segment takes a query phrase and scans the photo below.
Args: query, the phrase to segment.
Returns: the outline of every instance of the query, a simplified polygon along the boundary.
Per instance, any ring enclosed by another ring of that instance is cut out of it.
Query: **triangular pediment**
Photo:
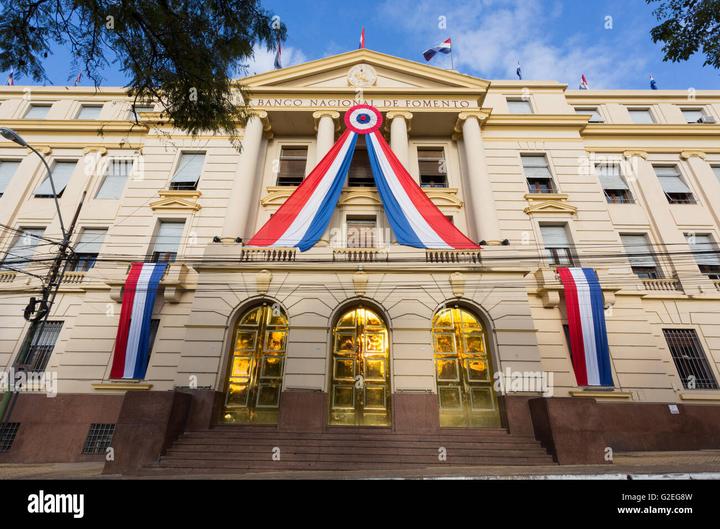
[[[294,89],[321,90],[334,89],[353,89],[358,87],[349,81],[349,74],[352,68],[359,65],[366,65],[370,67],[374,78],[372,84],[361,87],[368,90],[377,89],[425,89],[465,91],[469,93],[485,93],[490,83],[481,79],[449,70],[435,67],[365,49],[359,49],[353,51],[241,79],[240,83],[251,91],[259,89],[264,92],[273,90]]]

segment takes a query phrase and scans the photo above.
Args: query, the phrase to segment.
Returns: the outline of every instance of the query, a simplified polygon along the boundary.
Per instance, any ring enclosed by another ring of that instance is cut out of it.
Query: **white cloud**
[[[587,75],[593,88],[621,87],[626,79],[637,77],[639,72],[644,72],[647,62],[643,57],[632,53],[632,43],[619,39],[623,46],[614,46],[610,39],[620,37],[619,32],[608,36],[607,43],[589,43],[580,32],[561,39],[552,32],[564,34],[561,3],[536,0],[484,0],[452,2],[435,1],[386,0],[382,7],[383,14],[394,21],[402,29],[416,33],[424,28],[432,29],[432,40],[442,35],[453,37],[455,67],[461,71],[488,78],[514,78],[518,60],[522,63],[524,79],[555,80],[568,83],[571,88],[576,88],[582,73]],[[437,26],[439,16],[446,16],[448,30],[439,30]]]
[[[274,69],[275,52],[271,51],[267,51],[264,47],[254,47],[254,58],[247,64],[247,75],[253,75],[263,73]],[[286,67],[301,63],[306,62],[307,58],[300,48],[288,47],[283,46],[281,58],[282,66]]]

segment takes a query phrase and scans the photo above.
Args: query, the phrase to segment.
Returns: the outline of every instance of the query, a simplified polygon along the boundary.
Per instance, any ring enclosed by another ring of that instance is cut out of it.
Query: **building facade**
[[[363,49],[243,79],[254,114],[242,133],[241,153],[226,138],[212,135],[186,136],[165,120],[157,106],[136,104],[123,89],[4,87],[0,90],[0,125],[16,130],[49,160],[66,224],[82,202],[73,239],[75,252],[47,322],[36,339],[22,312],[38,290],[61,231],[44,165],[26,149],[7,141],[0,142],[0,248],[5,256],[0,274],[0,368],[52,373],[57,383],[55,398],[24,392],[4,398],[4,461],[80,461],[88,437],[130,424],[147,439],[218,424],[276,425],[281,430],[320,431],[345,426],[389,428],[394,432],[433,432],[447,428],[498,428],[535,435],[562,462],[604,462],[607,448],[622,450],[719,447],[720,439],[720,139],[720,91],[575,91],[551,81],[488,81]],[[367,151],[359,144],[328,231],[310,251],[245,246],[331,148],[343,127],[344,111],[365,101],[384,113],[384,132],[395,154],[451,223],[483,247],[479,250],[421,250],[396,244],[373,182]],[[613,388],[578,387],[566,332],[567,316],[557,266],[594,267],[603,286]],[[151,354],[143,380],[112,380],[110,376],[124,285],[131,262],[169,262],[153,309]]]

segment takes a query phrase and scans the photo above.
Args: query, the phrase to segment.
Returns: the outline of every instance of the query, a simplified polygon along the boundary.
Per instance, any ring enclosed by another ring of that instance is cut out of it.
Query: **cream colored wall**
[[[557,394],[564,396],[577,389],[562,329],[562,308],[546,308],[532,273],[544,265],[537,257],[541,245],[539,222],[567,222],[582,263],[597,267],[608,286],[617,290],[616,302],[607,316],[614,379],[618,390],[629,392],[634,400],[676,402],[691,395],[683,389],[661,333],[664,325],[696,328],[716,377],[720,378],[720,291],[690,263],[664,264],[668,276],[682,269],[681,283],[687,292],[647,293],[623,259],[598,261],[598,248],[609,247],[619,252],[621,231],[649,232],[654,242],[677,240],[686,230],[713,234],[720,241],[720,184],[708,166],[720,162],[718,140],[693,134],[672,136],[643,133],[602,136],[571,125],[494,126],[491,119],[482,131],[489,176],[501,231],[512,246],[484,250],[488,262],[480,269],[468,265],[366,264],[367,296],[382,308],[391,329],[394,391],[435,391],[430,334],[432,316],[441,303],[454,298],[449,279],[451,272],[462,271],[467,282],[463,298],[490,319],[498,367],[524,371],[553,371]],[[239,246],[209,242],[222,231],[239,155],[223,137],[191,139],[168,129],[130,138],[126,149],[119,148],[124,135],[117,133],[101,139],[86,133],[57,135],[41,127],[24,135],[32,142],[53,146],[50,158],[81,157],[87,143],[107,143],[108,156],[140,152],[144,162],[143,178],[129,181],[124,194],[118,201],[95,200],[101,176],[78,169],[61,200],[65,219],[70,218],[84,189],[90,191],[79,220],[79,227],[110,227],[99,264],[85,276],[82,285],[65,288],[51,318],[66,320],[48,369],[58,370],[62,392],[93,392],[91,385],[108,379],[121,304],[111,297],[124,279],[129,261],[146,256],[159,219],[186,219],[180,258],[206,261],[187,279],[184,292],[175,299],[160,298],[154,314],[162,319],[146,380],[159,390],[194,384],[222,389],[232,325],[240,307],[259,296],[256,273],[265,268],[274,276],[266,296],[283,304],[291,320],[284,388],[327,390],[330,347],[328,324],[342,305],[357,296],[352,280],[358,265],[331,263],[331,249],[319,247],[295,264],[263,263],[238,264]],[[640,182],[629,178],[636,205],[607,205],[597,179],[578,170],[579,162],[590,152],[620,155],[627,150],[647,151],[647,162],[676,162],[699,200],[698,206],[675,206],[647,199]],[[527,87],[536,115],[575,114],[572,107],[598,104],[610,125],[630,123],[625,105],[652,104],[663,124],[685,126],[676,104],[684,104],[682,96],[622,94],[570,91],[558,83],[505,82],[492,84],[482,106],[491,109],[493,116],[507,113],[506,96],[522,95]],[[19,171],[0,200],[0,222],[17,227],[48,226],[48,236],[60,235],[52,201],[30,198],[44,172],[41,164],[22,149],[2,146],[0,159],[23,159]],[[409,171],[417,178],[417,146],[444,145],[448,159],[448,179],[463,207],[440,206],[465,233],[473,214],[464,192],[467,178],[463,139],[446,136],[414,137],[411,130]],[[167,188],[181,150],[207,150],[206,164],[199,184],[198,212],[188,208],[153,209],[159,190]],[[520,160],[520,153],[545,153],[560,192],[568,196],[554,202],[578,208],[575,214],[562,210],[527,215],[527,187]],[[21,313],[30,293],[29,285],[17,278],[0,286],[0,367],[11,365],[27,327]],[[308,171],[313,167],[315,138],[307,135],[265,138],[254,196],[258,208],[247,213],[257,230],[278,207],[258,204],[275,184],[273,164],[283,143],[309,144]],[[130,108],[128,99],[115,90],[95,96],[76,91],[66,95],[40,89],[31,93],[32,101],[55,100],[50,119],[72,120],[81,102],[104,100],[103,119],[120,116]],[[14,92],[0,89],[0,121],[19,119],[27,103]],[[436,86],[390,70],[381,72],[384,86]],[[321,73],[294,86],[336,86],[340,77],[333,73]],[[367,203],[343,206],[333,221],[338,227],[343,214],[380,211]],[[720,93],[701,92],[697,99],[718,117]],[[424,261],[424,253],[392,246],[391,257]],[[687,150],[701,151],[706,157],[680,157]],[[0,241],[2,250],[11,242],[7,236]],[[223,264],[214,266],[206,262],[221,259]]]

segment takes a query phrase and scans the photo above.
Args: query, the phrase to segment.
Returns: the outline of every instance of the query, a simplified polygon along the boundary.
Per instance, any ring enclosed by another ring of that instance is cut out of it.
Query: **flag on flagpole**
[[[15,83],[14,78],[14,71],[11,71],[8,76],[7,81],[7,85],[10,86],[14,86]]]
[[[278,38],[277,50],[275,55],[274,64],[274,68],[277,69],[282,69],[282,49],[280,40]]]
[[[585,74],[583,73],[581,77],[581,81],[579,87],[580,90],[589,90],[590,86],[589,87],[589,82]]]
[[[437,53],[448,54],[452,53],[452,41],[450,37],[436,46],[429,49],[423,52],[423,56],[428,63]]]
[[[518,63],[516,73],[519,80],[521,80],[523,79],[521,65],[519,61]]]
[[[364,49],[365,47],[365,29],[366,28],[362,27],[360,37],[359,45],[359,49]]]
[[[658,87],[656,81],[651,73],[650,78],[650,84],[651,90],[658,90]]]

